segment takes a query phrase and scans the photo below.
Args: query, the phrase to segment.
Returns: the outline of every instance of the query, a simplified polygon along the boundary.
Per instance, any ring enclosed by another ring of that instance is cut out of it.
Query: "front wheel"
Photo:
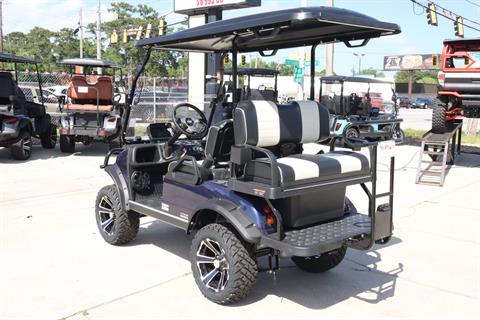
[[[309,257],[300,257],[296,256],[292,257],[292,261],[301,269],[304,271],[312,273],[319,273],[327,271],[337,266],[344,259],[347,249],[344,245],[343,247],[335,250],[318,255]]]
[[[60,149],[62,153],[74,153],[75,151],[75,143],[76,145],[75,137],[73,136],[61,135],[60,138]]]
[[[435,133],[439,134],[444,133],[447,131],[446,119],[446,110],[447,106],[440,100],[438,99],[433,107],[432,116],[432,132]]]
[[[98,192],[95,205],[96,217],[97,226],[102,236],[107,243],[114,245],[126,244],[135,238],[139,229],[139,214],[134,212],[128,212],[123,209],[117,189],[114,184],[104,187]]]
[[[250,254],[237,236],[226,227],[219,224],[210,224],[199,230],[193,239],[190,256],[193,275],[199,289],[206,298],[218,304],[229,304],[240,300],[247,296],[254,285],[256,281],[258,271],[256,261]]]
[[[354,144],[353,146],[352,143],[349,142],[349,138],[353,138],[358,139],[360,136],[359,130],[356,128],[351,126],[346,129],[343,135],[343,137],[344,143],[347,148],[354,148]]]
[[[14,144],[10,146],[10,149],[12,157],[16,160],[26,160],[30,158],[31,154],[32,145],[32,141],[30,132],[26,130],[25,130],[20,133],[19,141]]]

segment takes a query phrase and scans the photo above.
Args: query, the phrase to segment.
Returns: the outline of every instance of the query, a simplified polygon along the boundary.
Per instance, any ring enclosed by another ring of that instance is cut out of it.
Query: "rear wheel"
[[[219,224],[209,224],[198,231],[193,240],[190,255],[192,272],[198,287],[204,296],[208,299],[219,304],[228,304],[241,300],[250,292],[256,281],[258,271],[256,262],[237,236],[226,227]]]
[[[31,154],[32,142],[31,135],[29,131],[23,131],[20,133],[20,137],[19,141],[14,144],[10,146],[10,149],[12,157],[16,160],[26,160],[30,158]]]
[[[432,116],[432,132],[435,133],[444,133],[447,131],[446,118],[446,109],[447,107],[445,103],[444,103],[439,99],[437,99],[433,107]]]
[[[343,138],[345,146],[349,148],[353,148],[354,146],[350,143],[348,139],[351,138],[357,138],[357,140],[360,136],[359,131],[357,128],[353,127],[348,127],[345,131],[343,135]]]
[[[95,206],[97,226],[102,236],[107,243],[114,245],[121,245],[129,242],[135,238],[139,229],[139,217],[138,213],[125,211],[122,207],[119,195],[114,184],[108,186],[104,187],[98,192]]]
[[[47,149],[51,149],[55,148],[57,141],[57,129],[55,125],[54,124],[50,124],[50,128],[48,129],[46,133],[42,134],[40,137],[41,144],[43,148]]]
[[[61,152],[66,153],[74,153],[75,151],[75,137],[72,136],[62,135],[60,137],[60,148]]]
[[[309,257],[300,257],[296,256],[292,257],[292,261],[301,269],[307,272],[314,273],[319,273],[327,271],[337,266],[344,259],[347,249],[344,245],[343,247],[335,250],[318,255]]]

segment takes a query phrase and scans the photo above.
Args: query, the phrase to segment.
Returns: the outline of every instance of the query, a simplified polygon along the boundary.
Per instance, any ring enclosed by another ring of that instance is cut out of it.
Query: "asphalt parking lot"
[[[444,188],[415,185],[414,180],[418,146],[397,147],[394,239],[385,247],[376,246],[368,252],[349,250],[346,259],[335,269],[319,275],[305,273],[299,270],[288,260],[282,260],[282,269],[275,274],[261,273],[253,291],[247,299],[239,304],[225,307],[214,304],[203,298],[192,278],[188,256],[191,237],[172,227],[144,218],[137,238],[127,246],[116,247],[106,244],[97,232],[94,214],[94,202],[97,191],[103,186],[111,183],[109,176],[98,168],[107,149],[105,145],[79,146],[77,154],[66,156],[56,150],[44,150],[35,145],[32,160],[23,163],[10,160],[8,149],[0,149],[0,284],[0,319],[142,319],[165,318],[240,318],[270,316],[295,319],[312,318],[342,319],[354,317],[364,319],[408,318],[469,319],[478,312],[480,292],[480,211],[477,198],[480,187],[480,156],[462,155],[448,173]],[[361,188],[353,187],[347,191],[358,208],[365,209],[367,204]],[[387,183],[387,158],[380,158],[380,191]],[[314,152],[317,146],[310,146],[309,150]]]

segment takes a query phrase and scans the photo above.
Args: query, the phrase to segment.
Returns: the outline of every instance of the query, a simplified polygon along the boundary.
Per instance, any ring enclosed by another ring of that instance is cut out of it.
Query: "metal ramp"
[[[416,177],[416,184],[421,184],[443,186],[445,181],[446,172],[449,165],[453,165],[456,155],[460,153],[461,142],[462,122],[457,122],[452,130],[442,134],[435,134],[430,131],[425,134],[422,140],[421,148],[419,158],[419,162]]]

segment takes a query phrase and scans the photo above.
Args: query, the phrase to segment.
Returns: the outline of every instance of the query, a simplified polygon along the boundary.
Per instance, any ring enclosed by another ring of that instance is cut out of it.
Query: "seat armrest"
[[[260,153],[266,155],[270,163],[271,170],[272,186],[273,187],[279,187],[280,185],[280,178],[278,166],[276,157],[275,156],[270,150],[254,146],[248,145],[239,145],[241,146],[236,146],[232,147],[232,152],[234,148],[246,148],[251,154],[250,159],[246,162],[253,159],[253,153],[252,151]],[[247,162],[243,163],[244,164]]]
[[[231,147],[230,160],[231,162],[238,165],[243,165],[252,160],[253,158],[253,154],[252,150],[244,146],[233,146]]]

